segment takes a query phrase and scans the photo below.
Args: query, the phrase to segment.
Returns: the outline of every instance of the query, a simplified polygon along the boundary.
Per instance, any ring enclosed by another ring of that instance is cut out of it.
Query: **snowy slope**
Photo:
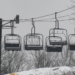
[[[73,67],[61,66],[62,67],[58,67],[46,68],[42,68],[30,70],[27,71],[17,72],[14,74],[13,72],[11,75],[75,75],[75,67]],[[5,75],[9,75],[11,74],[3,74]]]

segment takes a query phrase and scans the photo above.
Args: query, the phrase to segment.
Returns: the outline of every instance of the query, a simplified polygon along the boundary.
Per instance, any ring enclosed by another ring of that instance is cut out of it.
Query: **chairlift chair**
[[[31,34],[27,34],[24,38],[24,46],[25,50],[42,50],[43,48],[43,35],[41,34],[34,33],[36,34],[32,33],[34,34],[29,33]]]
[[[18,51],[21,50],[21,37],[19,35],[15,34],[6,34],[4,37],[4,45],[5,43],[4,47],[5,45],[5,50],[11,51],[10,50],[14,51],[14,50]]]
[[[59,28],[52,28],[54,29],[50,29],[49,34],[49,35],[46,39],[46,50],[52,52],[62,52],[62,49],[63,45],[67,45],[67,30]]]
[[[49,35],[54,37],[57,36],[61,37],[62,39],[63,40],[59,41],[56,39],[55,41],[51,41],[50,39],[50,43],[53,45],[67,45],[67,30],[66,29],[58,28],[52,28],[54,29],[50,29],[49,34]]]
[[[55,28],[50,29],[49,31],[49,35],[46,39],[46,50],[52,52],[61,52],[62,51],[62,47],[63,45],[67,45],[67,30],[65,29],[59,28],[59,20],[58,22],[56,15],[56,11],[55,14],[55,20],[56,18],[55,24]]]
[[[6,34],[4,37],[4,46],[5,50],[10,51],[20,51],[21,49],[21,37],[19,35],[15,34],[14,33],[13,26],[14,28],[14,21],[11,20],[10,22],[11,28],[11,34]]]
[[[43,35],[41,34],[35,33],[35,28],[33,19],[32,18],[32,23],[33,27],[31,29],[31,33],[30,33],[25,36],[24,37],[24,49],[27,50],[43,50]],[[34,28],[34,33],[32,33],[32,29]]]
[[[50,36],[46,37],[46,51],[49,52],[62,52],[62,45],[55,45],[55,43],[53,44],[50,42],[56,42],[54,41],[58,42],[62,40],[62,38],[57,36],[53,37],[55,36]]]

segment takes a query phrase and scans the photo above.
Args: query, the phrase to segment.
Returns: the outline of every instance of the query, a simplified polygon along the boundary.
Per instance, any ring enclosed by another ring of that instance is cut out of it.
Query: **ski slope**
[[[75,75],[75,65],[74,67],[62,66],[60,67],[56,67],[44,68],[34,69],[26,71],[18,72],[13,73],[9,74],[3,74],[6,75]]]

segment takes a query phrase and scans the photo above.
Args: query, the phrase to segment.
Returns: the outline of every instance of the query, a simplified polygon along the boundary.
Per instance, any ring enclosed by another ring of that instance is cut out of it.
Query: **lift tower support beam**
[[[1,46],[2,38],[2,19],[0,17],[0,75],[1,75],[1,50],[2,44]]]

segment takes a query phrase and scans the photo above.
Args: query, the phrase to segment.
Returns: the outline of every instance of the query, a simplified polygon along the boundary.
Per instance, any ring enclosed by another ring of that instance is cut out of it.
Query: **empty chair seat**
[[[49,34],[49,36],[57,36],[61,37],[62,40],[60,41],[59,42],[56,38],[57,42],[56,40],[55,45],[67,45],[67,37],[68,33],[67,35],[67,30],[59,28],[52,28],[54,29],[50,29]]]
[[[46,51],[49,52],[62,52],[62,45],[58,45],[58,43],[56,46],[56,43],[62,40],[61,38],[57,36],[53,37],[54,36],[49,36],[47,37],[46,38]],[[59,41],[54,41],[57,39]]]
[[[15,34],[8,34],[4,36],[4,46],[5,50],[10,50],[8,51],[12,50],[16,51],[17,49],[17,51],[21,50],[21,37],[19,35]]]
[[[32,33],[28,34],[24,37],[24,49],[27,50],[43,50],[43,35],[39,34],[30,34]]]

